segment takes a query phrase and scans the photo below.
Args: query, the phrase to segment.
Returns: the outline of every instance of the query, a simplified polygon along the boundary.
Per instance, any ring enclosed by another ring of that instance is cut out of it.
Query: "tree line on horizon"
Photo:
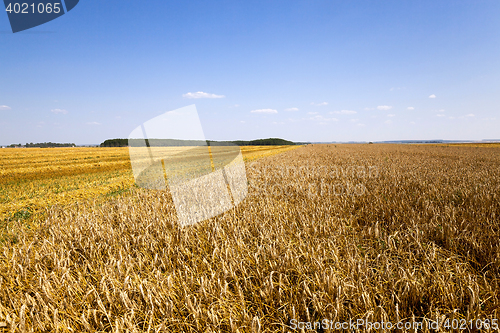
[[[18,147],[25,148],[49,148],[70,147],[76,147],[76,143],[58,143],[48,142],[38,143],[34,143],[30,142],[32,143],[27,143],[24,145],[20,144],[22,143],[16,144],[12,144],[8,146],[5,147],[8,148],[14,148]]]
[[[274,145],[278,146],[285,145],[292,145],[307,144],[305,143],[297,143],[279,138],[268,138],[266,139],[260,139],[247,141],[243,140],[230,141],[196,140],[159,139],[146,139],[146,145],[151,146],[203,146],[207,145],[212,146],[224,146],[228,145],[247,146],[253,146]],[[144,140],[140,139],[121,139],[109,139],[100,144],[100,147],[122,147],[133,146],[135,147],[144,145]]]

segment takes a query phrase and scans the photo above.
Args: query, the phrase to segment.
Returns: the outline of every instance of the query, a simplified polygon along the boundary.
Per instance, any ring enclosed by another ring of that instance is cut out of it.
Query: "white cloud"
[[[369,108],[368,107],[364,108],[365,111],[376,110],[373,108]]]
[[[351,110],[340,110],[342,111],[337,111],[329,112],[332,114],[355,114],[358,112]]]
[[[436,95],[434,94],[432,94],[428,97],[431,98],[436,98]]]
[[[6,105],[0,105],[0,110],[9,110],[12,108]]]
[[[317,103],[311,102],[311,105],[318,106],[324,106],[328,105],[328,102]]]
[[[392,106],[382,105],[381,106],[377,106],[377,109],[380,110],[388,110],[392,109]]]
[[[265,113],[274,114],[278,113],[278,111],[274,109],[259,109],[250,111],[252,113]]]
[[[445,115],[443,114],[438,114],[435,116],[440,117],[445,117]]]
[[[284,110],[287,111],[292,112],[295,111],[299,111],[299,109],[294,107],[292,108],[288,108]]]
[[[317,112],[308,112],[307,114],[311,115],[315,115],[319,113]]]
[[[57,114],[67,114],[68,112],[67,110],[61,109],[52,109],[51,112]]]
[[[392,120],[386,120],[385,123],[388,124],[392,124]]]
[[[393,114],[387,114],[387,117],[394,117],[397,115]]]
[[[475,117],[475,114],[471,114],[473,113],[469,114],[466,114],[468,115],[457,117],[460,119],[470,118]]]
[[[88,122],[85,124],[90,125],[101,125],[101,123],[97,122],[93,121],[95,122]]]
[[[416,108],[412,107],[408,107],[407,110],[413,110]]]
[[[437,112],[442,113],[446,111],[443,109],[441,109]]]
[[[242,120],[241,122],[240,120],[240,123],[244,123],[246,122]]]
[[[223,95],[219,95],[203,92],[198,92],[192,93],[194,92],[189,92],[187,93],[182,95],[182,97],[192,99],[208,98],[212,99],[219,98],[225,98],[225,96]]]
[[[363,127],[366,126],[366,125],[362,123],[358,123],[357,126]]]
[[[308,119],[311,120],[324,122],[333,121],[338,121],[338,119],[336,118],[326,118],[320,115],[315,115],[317,116],[311,117]]]

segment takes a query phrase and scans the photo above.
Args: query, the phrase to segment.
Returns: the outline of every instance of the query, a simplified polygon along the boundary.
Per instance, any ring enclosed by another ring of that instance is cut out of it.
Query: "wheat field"
[[[66,206],[75,203],[89,200],[103,202],[126,193],[134,184],[134,180],[131,167],[128,148],[53,148],[47,149],[31,148],[29,149],[0,149],[0,221],[13,218],[29,216],[33,220],[38,220],[44,216],[47,208],[55,205]],[[297,148],[297,146],[247,146],[241,148],[245,161],[251,161],[266,156]]]
[[[145,190],[131,186],[116,174],[116,180],[125,195],[106,196],[101,200],[77,200],[72,195],[69,203],[50,205],[34,226],[29,229],[21,215],[3,219],[4,236],[0,256],[0,320],[11,332],[274,332],[307,331],[293,326],[298,322],[341,322],[361,320],[376,322],[423,322],[455,320],[476,324],[476,320],[492,322],[500,316],[500,250],[500,147],[401,145],[319,145],[315,144],[275,154],[245,159],[249,192],[243,203],[221,215],[189,227],[179,228],[170,192]],[[115,169],[102,174],[101,181],[114,185]],[[3,204],[18,194],[3,186]],[[50,170],[56,178],[66,176],[54,162]],[[39,188],[43,180],[17,185]],[[112,159],[117,150],[97,150]],[[17,172],[4,172],[1,177],[3,182]],[[421,328],[401,331],[432,331],[424,324]],[[330,327],[310,330],[328,332],[337,330]],[[81,178],[82,186],[93,179]],[[31,193],[24,186],[16,191]],[[475,331],[475,327],[467,326],[465,331]],[[437,331],[453,331],[442,326]],[[370,331],[364,326],[359,331]]]

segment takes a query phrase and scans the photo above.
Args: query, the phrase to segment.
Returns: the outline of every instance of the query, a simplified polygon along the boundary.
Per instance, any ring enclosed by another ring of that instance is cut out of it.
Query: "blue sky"
[[[195,104],[207,139],[222,140],[279,137],[296,141],[367,141],[413,139],[500,139],[500,1],[486,1],[273,1],[96,1],[82,0],[71,12],[36,28],[14,34],[10,30],[7,14],[0,14],[0,144],[53,141],[51,142],[99,143],[109,138],[125,137],[140,124],[164,112]]]

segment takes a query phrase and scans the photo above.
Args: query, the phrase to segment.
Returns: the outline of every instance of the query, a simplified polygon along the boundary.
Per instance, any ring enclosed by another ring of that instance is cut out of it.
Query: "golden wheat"
[[[320,145],[316,144],[246,163],[250,193],[241,205],[217,217],[189,227],[180,228],[177,223],[174,205],[168,192],[131,188],[130,195],[99,203],[78,203],[70,207],[52,207],[39,228],[28,233],[20,222],[12,221],[6,226],[17,238],[6,243],[0,255],[0,321],[6,322],[11,331],[112,332],[289,332],[294,321],[311,322],[327,319],[336,322],[361,319],[388,322],[456,319],[469,320],[499,318],[500,300],[500,252],[498,247],[500,206],[500,148],[381,145]],[[421,331],[431,331],[424,325]]]
[[[0,221],[19,215],[23,216],[27,215],[40,218],[48,207],[55,205],[64,206],[85,200],[96,200],[103,202],[115,196],[127,193],[134,183],[130,162],[128,148],[63,148],[47,149],[32,148],[28,149],[0,149]],[[241,149],[246,162],[266,156],[297,148],[297,146],[248,146]]]

